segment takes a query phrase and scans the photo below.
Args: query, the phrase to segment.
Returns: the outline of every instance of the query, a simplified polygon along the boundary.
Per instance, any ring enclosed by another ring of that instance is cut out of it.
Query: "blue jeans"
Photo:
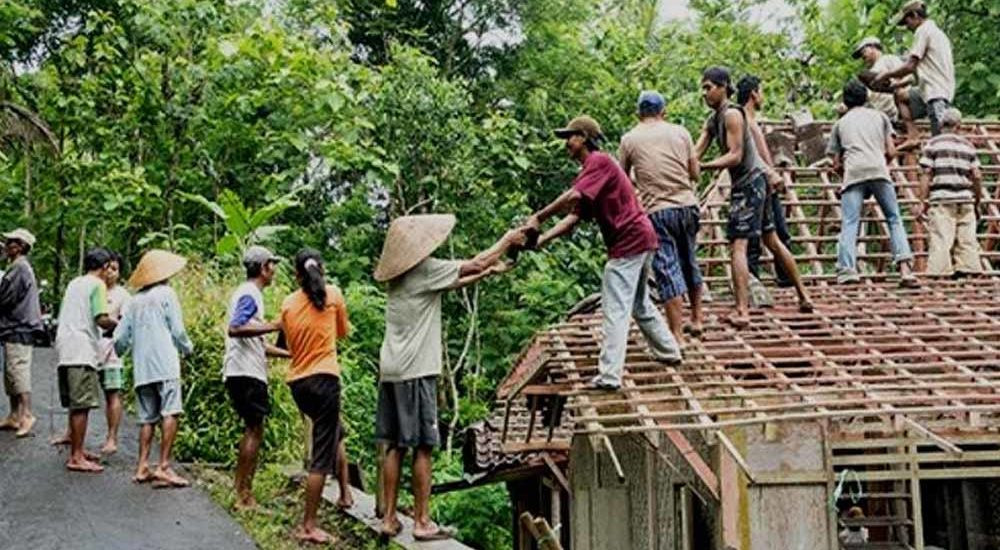
[[[857,241],[864,201],[869,197],[874,196],[886,220],[889,230],[890,246],[894,263],[913,260],[913,256],[907,238],[893,184],[885,179],[875,179],[852,184],[841,193],[842,222],[838,245],[838,278],[842,279],[856,276],[858,272],[856,263],[857,251]]]

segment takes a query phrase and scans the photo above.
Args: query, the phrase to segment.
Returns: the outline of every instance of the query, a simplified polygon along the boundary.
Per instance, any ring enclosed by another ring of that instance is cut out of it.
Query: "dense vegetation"
[[[795,16],[762,29],[745,17],[754,1],[690,0],[691,18],[664,23],[655,0],[336,0],[4,0],[0,5],[0,227],[28,226],[40,239],[33,258],[51,308],[78,266],[83,248],[96,244],[110,246],[134,261],[148,246],[170,247],[198,260],[178,284],[198,353],[185,367],[187,416],[178,450],[183,458],[230,463],[239,425],[226,403],[220,379],[221,324],[228,290],[240,280],[236,251],[247,241],[265,241],[286,256],[305,244],[324,250],[330,276],[347,294],[355,331],[344,345],[345,403],[351,455],[372,471],[372,423],[383,295],[370,277],[388,219],[407,212],[454,212],[461,221],[441,255],[470,256],[564,187],[575,169],[549,131],[580,112],[598,117],[613,143],[631,126],[637,91],[658,88],[669,99],[668,116],[696,131],[706,114],[697,89],[700,71],[718,63],[764,78],[771,117],[801,106],[828,117],[842,82],[861,67],[848,55],[856,41],[868,33],[882,36],[893,52],[903,52],[911,37],[889,21],[897,6],[879,0],[791,0]],[[531,333],[597,287],[603,253],[595,230],[584,230],[542,254],[527,255],[513,274],[451,296],[447,303],[447,351],[442,410],[455,446],[461,427],[486,415],[494,387]],[[993,54],[1000,22],[1000,5],[990,0],[937,0],[932,13],[954,40],[959,80],[957,106],[977,117],[1000,113],[1000,60]],[[507,498],[500,486],[436,499],[436,517],[458,525],[467,541],[486,548],[509,547]],[[277,366],[274,381],[275,413],[268,427],[265,461],[287,462],[298,458],[300,421]],[[440,479],[455,479],[461,471],[457,455],[444,451],[438,462]],[[292,283],[288,272],[268,294],[272,311]]]

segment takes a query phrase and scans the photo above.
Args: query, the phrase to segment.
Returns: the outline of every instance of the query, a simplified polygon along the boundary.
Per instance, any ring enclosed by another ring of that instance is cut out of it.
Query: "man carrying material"
[[[650,297],[646,283],[654,252],[659,248],[659,240],[651,222],[639,203],[629,178],[613,158],[599,149],[599,143],[604,137],[597,122],[588,116],[580,116],[571,120],[566,127],[555,131],[556,136],[565,140],[565,147],[570,157],[582,166],[571,187],[547,206],[529,218],[525,228],[537,230],[546,220],[560,213],[567,213],[557,224],[540,236],[537,244],[539,248],[572,230],[581,219],[593,219],[599,225],[608,253],[602,280],[601,300],[603,341],[598,366],[598,374],[588,382],[593,389],[615,390],[621,387],[631,318],[635,319],[656,360],[673,365],[679,364],[682,358],[679,345]]]
[[[765,163],[768,185],[768,194],[765,206],[774,224],[776,234],[784,246],[790,249],[791,239],[780,197],[784,184],[783,178],[775,169],[774,163],[763,132],[756,119],[758,112],[762,109],[764,100],[759,77],[748,74],[737,83],[737,101],[744,111],[754,144],[761,159]],[[760,237],[749,239],[748,246],[748,266],[752,276],[759,284],[760,260],[762,249]],[[776,284],[780,287],[793,286],[790,278],[780,263],[775,262]]]
[[[853,59],[862,59],[867,69],[862,75],[861,80],[867,84],[872,84],[871,80],[883,73],[895,70],[903,66],[904,62],[898,55],[884,53],[882,42],[876,37],[865,37],[856,47],[852,55]],[[896,105],[895,94],[898,91],[909,96],[909,87],[913,81],[912,75],[908,75],[900,79],[891,79],[887,81],[883,81],[884,91],[869,90],[867,107],[883,112],[891,121],[897,122],[899,115]]]
[[[838,193],[841,201],[842,219],[838,250],[838,282],[843,284],[856,283],[860,280],[856,264],[858,234],[865,199],[874,196],[886,219],[893,257],[901,276],[901,286],[909,288],[920,286],[911,270],[912,256],[894,188],[890,178],[887,163],[896,153],[892,139],[893,133],[891,123],[884,113],[864,106],[867,100],[867,89],[859,80],[851,80],[844,86],[843,99],[849,110],[832,128],[827,152],[832,157],[835,172],[842,173],[842,182]]]
[[[895,98],[900,116],[906,127],[907,139],[898,149],[906,150],[918,147],[920,143],[914,121],[924,117],[929,118],[932,137],[941,133],[940,122],[941,116],[954,99],[955,79],[951,41],[933,20],[928,19],[926,4],[920,0],[907,2],[897,17],[897,25],[904,25],[914,33],[914,43],[904,64],[894,70],[887,70],[879,74],[874,81],[875,86],[916,73],[920,87],[900,88],[895,91]]]
[[[644,91],[639,95],[638,108],[639,123],[622,138],[619,149],[619,158],[622,170],[632,176],[640,201],[648,215],[658,238],[659,246],[652,259],[652,265],[658,286],[659,296],[666,304],[667,322],[675,338],[680,343],[684,327],[696,338],[702,333],[701,274],[697,259],[697,236],[699,228],[699,207],[696,192],[700,173],[692,139],[685,127],[664,121],[665,99],[656,91]],[[691,306],[691,325],[683,326],[683,296],[687,292]]]
[[[736,311],[727,321],[737,329],[749,327],[748,297],[749,273],[747,253],[749,239],[759,237],[775,259],[788,275],[798,294],[800,312],[813,312],[813,306],[799,276],[794,258],[777,236],[769,211],[765,206],[768,193],[766,166],[759,156],[746,115],[740,107],[732,105],[729,99],[733,92],[729,71],[721,67],[713,67],[704,72],[701,85],[704,101],[714,111],[705,124],[695,148],[698,158],[702,157],[713,140],[718,144],[721,155],[711,162],[700,164],[703,170],[728,170],[732,187],[727,231],[731,246],[731,264]]]
[[[110,252],[102,248],[94,248],[87,252],[84,258],[85,274],[72,280],[66,288],[59,313],[56,346],[58,354],[58,382],[61,405],[69,410],[70,454],[65,468],[72,471],[98,473],[104,469],[85,455],[84,446],[90,409],[99,408],[101,399],[101,385],[98,370],[101,363],[100,352],[101,333],[114,329],[117,323],[108,315],[108,305],[106,279],[113,262]]]
[[[183,413],[180,373],[180,354],[188,355],[193,352],[193,346],[184,328],[180,304],[177,295],[169,285],[169,279],[181,271],[186,264],[185,258],[166,251],[153,249],[144,254],[129,280],[130,286],[138,290],[114,334],[116,352],[123,354],[132,348],[134,380],[140,428],[140,443],[137,469],[133,481],[137,483],[153,482],[153,487],[186,487],[190,483],[174,471],[170,463],[171,454],[178,427],[178,417]],[[155,427],[158,423],[161,427],[160,458],[155,471],[150,470],[148,462]]]
[[[470,260],[441,260],[430,256],[449,236],[457,220],[452,215],[416,215],[397,218],[391,223],[374,276],[377,282],[387,282],[386,329],[380,356],[380,373],[375,434],[377,440],[389,445],[381,473],[386,507],[380,530],[385,536],[396,536],[403,527],[397,516],[397,503],[402,461],[408,449],[413,449],[414,539],[421,541],[451,538],[455,532],[432,522],[429,511],[432,449],[440,444],[437,413],[437,381],[442,371],[441,299],[444,292],[471,284],[491,274],[504,271],[506,266],[500,259],[510,247],[525,244],[522,231],[509,231],[500,241]]]
[[[8,417],[0,421],[0,429],[15,430],[17,437],[24,437],[30,434],[36,420],[31,411],[31,370],[34,335],[43,330],[37,282],[27,256],[35,242],[35,237],[26,229],[17,229],[4,234],[4,252],[9,262],[9,267],[0,280],[0,342],[2,342],[5,361],[4,376],[4,387],[10,401],[10,411]]]
[[[982,272],[976,228],[978,207],[983,194],[980,164],[974,145],[957,133],[961,123],[961,112],[951,107],[942,114],[941,125],[942,133],[932,138],[925,144],[920,164],[924,171],[921,176],[918,194],[921,202],[915,213],[918,218],[927,217],[928,241],[928,256],[927,273],[933,275],[962,275]]]

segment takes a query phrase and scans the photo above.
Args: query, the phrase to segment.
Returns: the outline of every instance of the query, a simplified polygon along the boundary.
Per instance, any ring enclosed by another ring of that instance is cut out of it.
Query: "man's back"
[[[922,167],[930,171],[932,178],[929,196],[930,202],[970,202],[974,199],[972,176],[979,163],[975,147],[965,137],[952,133],[944,133],[930,139],[925,145],[920,163]]]
[[[831,132],[828,150],[830,154],[843,154],[844,171],[843,184],[848,185],[874,179],[890,179],[885,157],[885,144],[892,131],[891,123],[886,115],[879,111],[865,107],[855,107],[843,116],[834,126]]]
[[[682,126],[658,120],[654,122],[642,122],[637,125],[622,138],[619,154],[623,168],[631,169],[640,200],[648,214],[668,207],[688,206],[697,204],[694,186],[689,174],[689,162],[693,154],[693,144],[689,132]]]
[[[99,364],[99,345],[100,332],[95,320],[99,314],[107,312],[107,298],[105,282],[92,274],[85,274],[72,280],[66,288],[60,309],[56,339],[56,345],[60,365],[88,366],[95,367]]]

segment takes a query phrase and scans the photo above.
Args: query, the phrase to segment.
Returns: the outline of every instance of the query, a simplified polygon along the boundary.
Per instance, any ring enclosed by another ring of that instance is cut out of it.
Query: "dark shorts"
[[[89,366],[75,365],[59,365],[58,370],[58,385],[61,406],[72,411],[81,410],[87,410],[100,407],[102,396],[100,377],[97,370]]]
[[[700,226],[699,206],[693,205],[684,207],[674,207],[662,209],[653,213],[649,216],[658,238],[659,246],[653,256],[652,264],[656,279],[660,299],[665,301],[684,294],[690,289],[699,288],[703,281],[697,258],[697,236]]]
[[[337,450],[342,436],[340,424],[340,401],[341,389],[339,377],[331,374],[315,374],[289,383],[293,398],[301,411],[313,421],[312,438],[312,456],[309,468],[309,473],[331,474],[336,471]]]
[[[940,122],[943,112],[952,106],[947,99],[941,98],[935,98],[928,102],[924,100],[916,86],[909,89],[909,101],[911,113],[913,121],[927,117],[930,123],[932,137],[941,133]]]
[[[730,241],[758,237],[775,229],[772,217],[769,209],[765,208],[768,193],[766,175],[762,173],[751,178],[746,182],[734,187],[731,193],[730,200],[727,230],[727,236]]]
[[[270,404],[267,384],[255,378],[246,376],[231,376],[226,378],[224,383],[235,410],[248,427],[255,427],[261,425],[266,417],[270,412]]]
[[[392,448],[436,447],[440,444],[437,407],[437,375],[396,382],[380,382],[376,415],[375,437],[378,441],[387,443]]]

